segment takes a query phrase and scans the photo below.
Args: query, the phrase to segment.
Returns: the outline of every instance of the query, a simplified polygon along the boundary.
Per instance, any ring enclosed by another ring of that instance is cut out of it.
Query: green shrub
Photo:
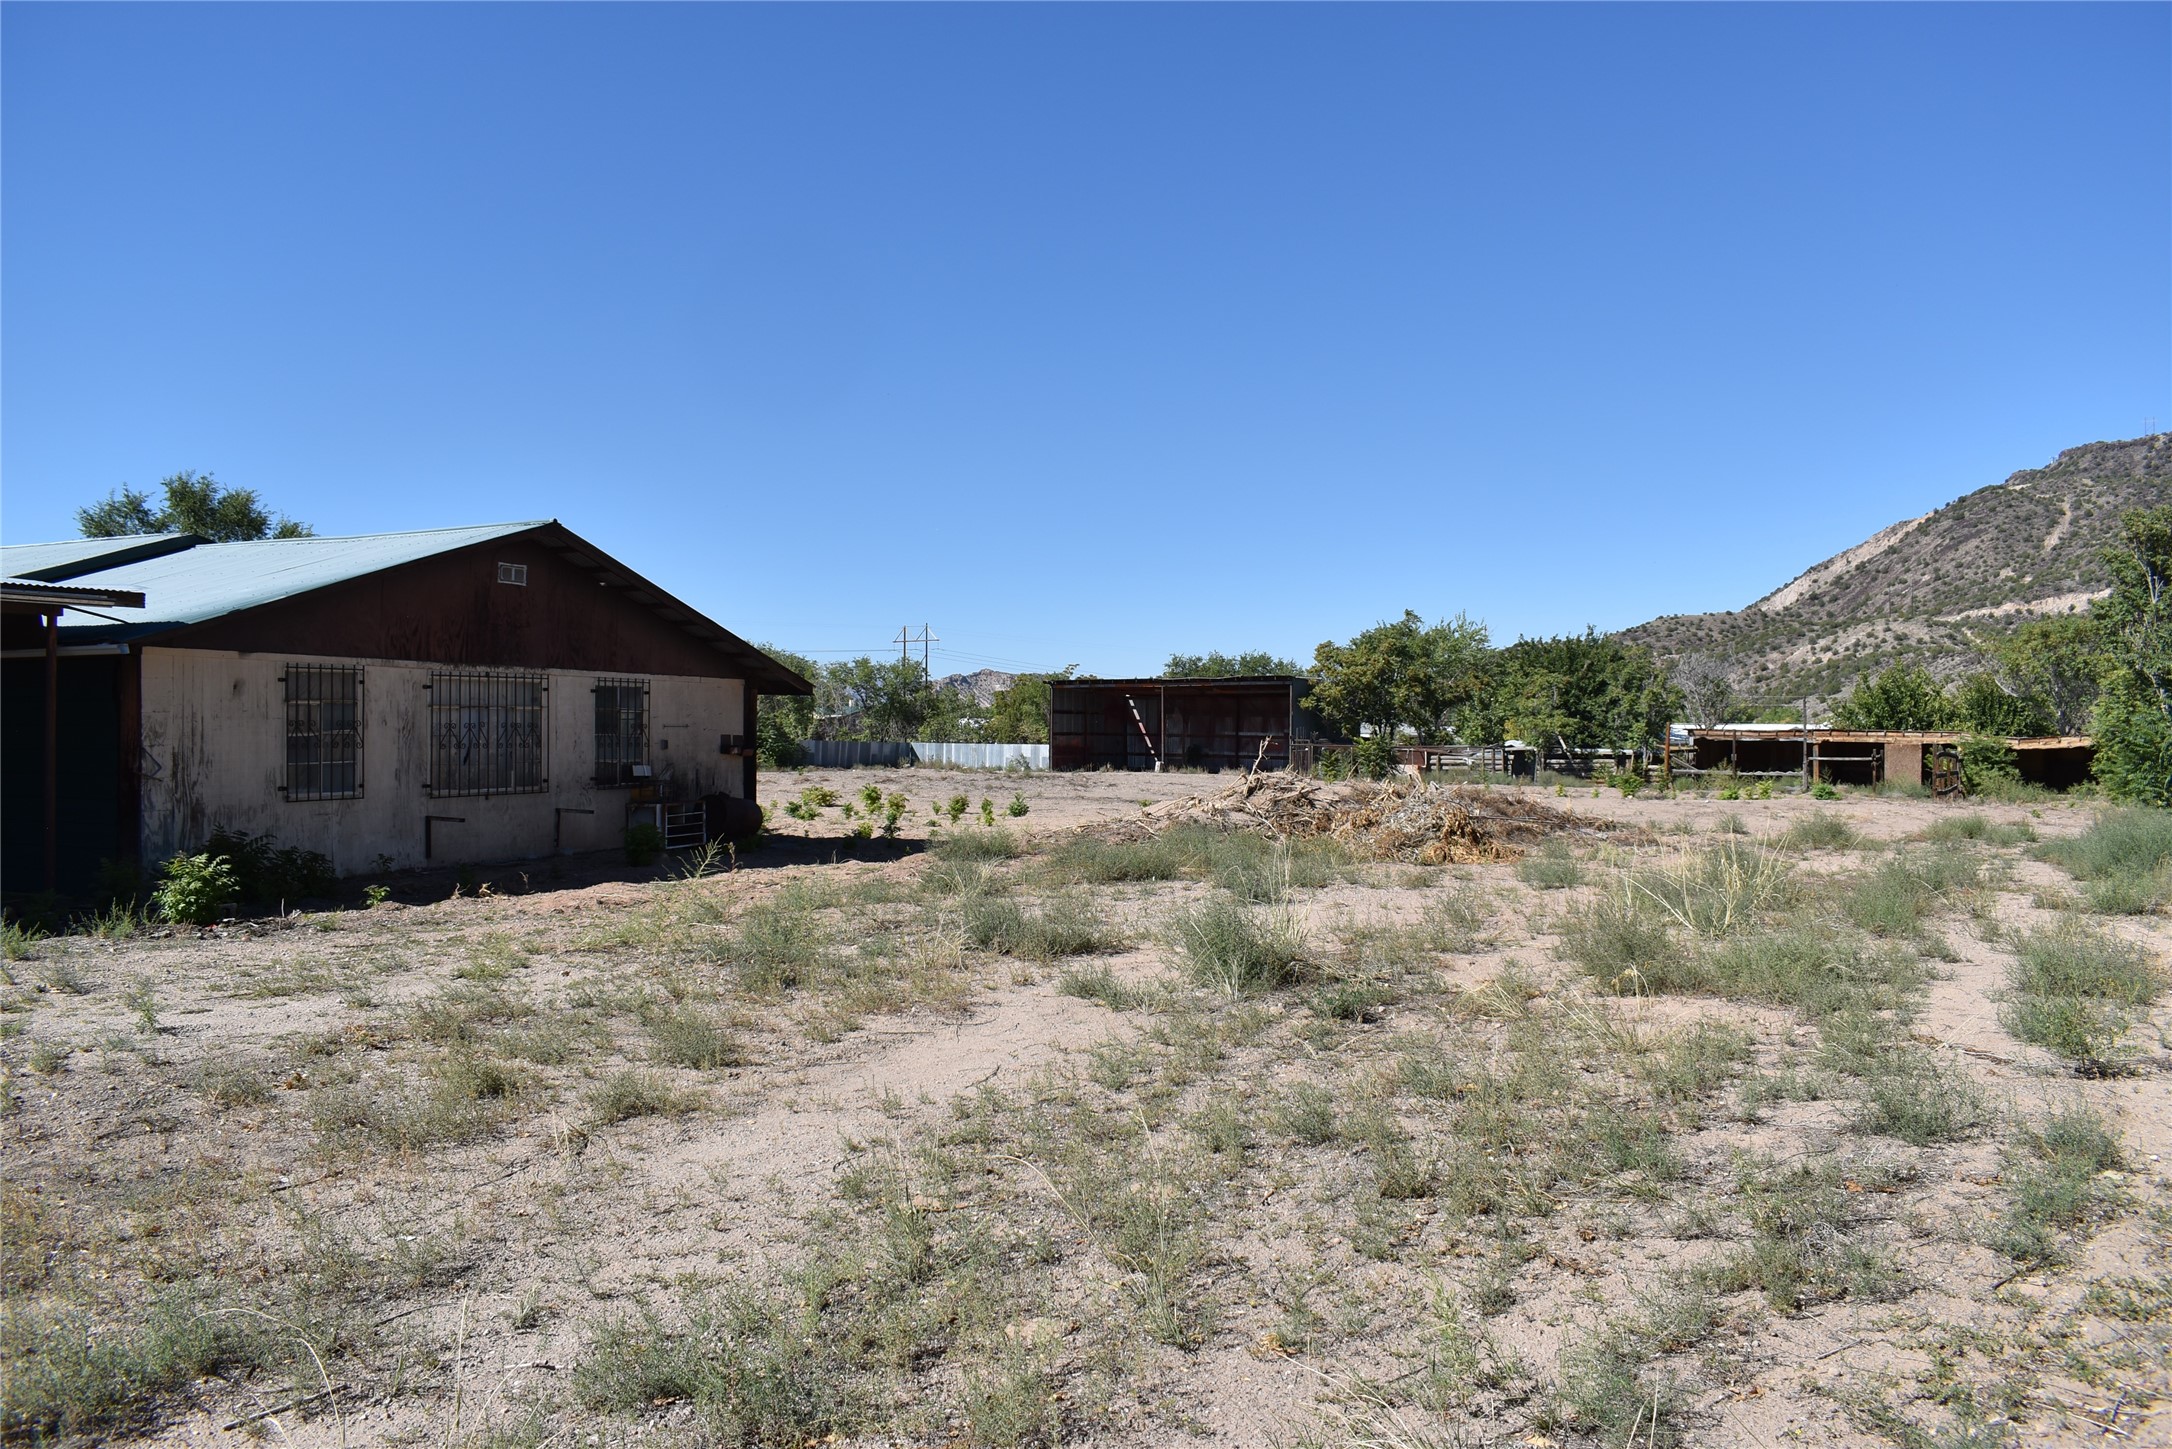
[[[9,961],[21,960],[29,956],[36,943],[46,937],[46,931],[36,923],[10,918],[0,918],[0,958]]]
[[[1569,915],[1559,927],[1563,952],[1609,989],[1640,993],[1646,989],[1669,990],[1662,982],[1681,980],[1674,968],[1683,959],[1663,914],[1651,903],[1631,890],[1613,890]],[[1697,989],[1684,983],[1673,989]]]
[[[2172,894],[2172,867],[2161,866],[2150,875],[2115,875],[2088,882],[2084,886],[2082,896],[2089,909],[2100,914],[2123,915],[2153,914],[2161,911]]]
[[[1823,801],[1830,801],[1840,798],[1838,790],[1831,784],[1821,779],[1813,783],[1810,793],[1813,798]]]
[[[626,1069],[615,1074],[591,1092],[590,1101],[597,1123],[608,1125],[647,1115],[670,1115],[688,1110],[695,1104],[692,1098],[674,1089],[668,1080],[656,1073],[637,1069]]]
[[[2021,783],[2015,752],[2005,739],[1984,735],[1968,735],[1958,745],[1964,785],[1972,795],[1994,795]]]
[[[1980,1091],[1965,1073],[1946,1067],[1922,1051],[1888,1052],[1873,1058],[1876,1067],[1866,1082],[1856,1121],[1859,1130],[1889,1136],[1919,1147],[1966,1139],[1976,1134],[1991,1116]]]
[[[713,1015],[684,1005],[656,1009],[648,1014],[646,1023],[651,1039],[651,1053],[657,1061],[702,1070],[717,1070],[744,1065],[746,1057],[732,1031]]]
[[[1029,813],[1030,805],[1022,791],[1014,793],[1006,808],[1007,815],[1013,818],[1023,817]]]
[[[1646,786],[1646,780],[1642,774],[1634,772],[1617,772],[1609,775],[1607,783],[1617,789],[1622,797],[1627,798],[1635,796]]]
[[[239,893],[239,882],[233,867],[225,858],[206,854],[175,856],[164,865],[164,878],[154,892],[154,904],[165,919],[178,923],[202,925],[215,923]]]
[[[336,888],[336,877],[329,859],[320,853],[295,847],[278,847],[272,834],[255,835],[221,829],[213,831],[202,853],[227,859],[235,873],[239,898],[246,902],[267,905],[331,896]]]
[[[1354,745],[1351,753],[1354,773],[1359,777],[1370,780],[1384,780],[1396,773],[1399,767],[1395,751],[1389,740],[1381,736],[1370,736],[1359,739]]]
[[[664,851],[664,836],[655,824],[647,822],[639,822],[627,828],[624,833],[624,851],[629,864],[638,867],[652,865]]]

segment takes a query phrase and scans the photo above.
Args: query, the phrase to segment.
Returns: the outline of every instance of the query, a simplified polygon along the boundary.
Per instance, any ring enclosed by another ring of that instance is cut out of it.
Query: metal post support
[[[55,608],[46,613],[44,727],[43,835],[44,844],[43,889],[49,893],[57,892],[58,868],[58,620],[62,610]]]

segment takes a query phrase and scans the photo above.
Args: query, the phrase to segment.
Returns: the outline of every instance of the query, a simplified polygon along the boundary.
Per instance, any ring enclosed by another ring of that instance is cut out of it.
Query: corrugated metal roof
[[[108,605],[123,604],[142,605],[145,597],[139,592],[82,586],[72,583],[55,583],[11,578],[0,579],[0,598],[12,603],[50,603],[64,606],[71,603]]]
[[[762,693],[807,694],[812,686],[766,654],[602,553],[552,520],[334,538],[311,537],[214,544],[183,534],[131,540],[77,540],[59,544],[9,546],[5,567],[19,578],[18,557],[35,565],[42,550],[49,570],[60,569],[82,587],[127,590],[145,595],[145,606],[70,610],[61,617],[61,634],[72,643],[135,641],[279,601],[423,559],[512,535],[535,534],[535,542],[622,590],[625,598],[721,650]],[[139,545],[129,562],[85,570],[79,564],[100,561],[96,546]],[[142,556],[146,546],[159,556]]]
[[[147,595],[145,608],[100,610],[109,618],[63,616],[61,631],[98,629],[102,638],[125,639],[221,617],[460,548],[544,526],[547,521],[524,522],[349,537],[310,537],[206,544],[70,577],[80,585],[133,590]]]
[[[0,545],[0,572],[10,578],[49,582],[56,582],[151,557],[182,551],[201,540],[190,533],[76,539],[47,543]]]

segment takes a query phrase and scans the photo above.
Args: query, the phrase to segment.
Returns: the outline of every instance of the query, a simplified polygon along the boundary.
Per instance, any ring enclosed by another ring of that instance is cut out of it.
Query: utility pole
[[[900,644],[900,656],[901,662],[909,661],[909,651],[910,635],[909,626],[901,626],[900,633],[895,642]]]
[[[924,671],[930,671],[930,652],[929,647],[932,642],[940,642],[930,631],[931,626],[924,622],[919,641],[923,647],[923,665]]]

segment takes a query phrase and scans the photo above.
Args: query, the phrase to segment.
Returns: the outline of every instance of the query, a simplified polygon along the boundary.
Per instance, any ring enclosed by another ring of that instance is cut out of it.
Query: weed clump
[[[1218,894],[1197,905],[1178,912],[1172,922],[1171,935],[1193,979],[1235,995],[1252,990],[1281,988],[1301,980],[1309,968],[1309,949],[1293,915],[1285,909],[1254,906],[1227,894]]]
[[[2016,942],[2016,960],[2008,976],[2013,993],[2001,1013],[2002,1022],[2015,1036],[2065,1056],[2086,1074],[2101,1075],[2123,1070],[2122,1039],[2164,988],[2164,973],[2140,947],[2072,920],[2023,935]]]
[[[2119,1136],[2098,1114],[2084,1107],[2053,1114],[2040,1127],[2026,1133],[2011,1168],[2012,1198],[1992,1236],[1991,1245],[2018,1262],[2033,1265],[2056,1264],[2066,1255],[2065,1235],[2108,1213],[2117,1197],[2103,1182],[2100,1175],[2122,1164]]]
[[[1568,889],[1582,884],[1584,876],[1582,865],[1560,841],[1548,841],[1541,849],[1526,856],[1517,866],[1517,876],[1533,888],[1543,890]]]
[[[667,1079],[657,1073],[627,1068],[606,1080],[591,1093],[590,1104],[598,1124],[609,1125],[648,1115],[672,1115],[691,1110],[697,1103],[694,1097],[676,1090]]]
[[[969,830],[947,835],[930,846],[930,852],[939,860],[951,862],[989,862],[1013,859],[1025,853],[1024,843],[1007,829],[990,826],[979,830]]]
[[[1861,836],[1845,818],[1832,812],[1818,811],[1795,822],[1782,836],[1782,845],[1795,850],[1834,850],[1851,848],[1861,843]]]
[[[2035,840],[2038,834],[2029,823],[1998,823],[1979,813],[1945,816],[1922,832],[1919,838],[1930,843],[1951,843],[1970,842],[2009,846]]]
[[[746,1056],[733,1032],[712,1015],[686,1005],[655,1008],[648,1014],[646,1023],[651,1039],[651,1053],[656,1061],[701,1070],[718,1070],[745,1065]]]
[[[1124,943],[1123,934],[1076,896],[1058,896],[1047,901],[1037,910],[1029,911],[1013,899],[978,895],[965,901],[965,937],[974,946],[1029,960],[1044,961],[1117,949]]]
[[[1981,877],[1981,862],[1966,854],[1943,852],[1893,857],[1850,881],[1839,897],[1844,914],[1857,926],[1877,936],[1900,937],[1915,935],[1943,896],[1975,885]]]

